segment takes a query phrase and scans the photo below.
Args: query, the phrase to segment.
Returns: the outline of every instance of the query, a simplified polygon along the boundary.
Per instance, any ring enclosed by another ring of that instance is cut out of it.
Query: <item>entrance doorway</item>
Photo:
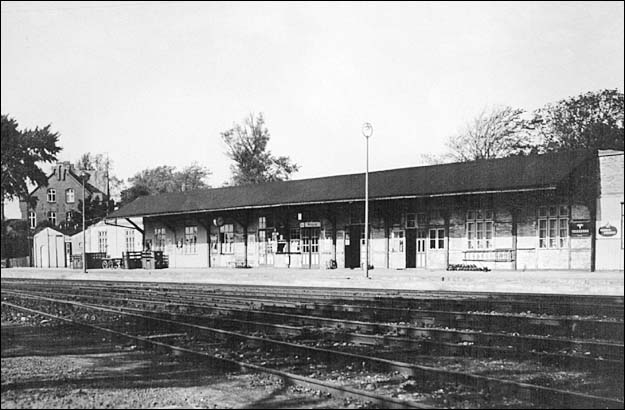
[[[310,228],[301,228],[301,238],[302,244],[301,248],[302,258],[302,268],[319,268],[319,238],[320,228],[312,227]]]
[[[412,229],[408,229],[410,230],[406,230],[406,268],[416,268],[416,256],[417,242],[416,238],[417,238],[416,230]]]
[[[71,261],[72,253],[72,243],[70,242],[65,242],[65,267],[72,267]]]
[[[406,238],[404,230],[393,230],[391,233],[389,255],[390,259],[389,263],[389,267],[395,269],[402,269],[406,268]]]
[[[345,268],[356,268],[360,267],[361,249],[360,242],[362,227],[358,225],[351,225],[346,233],[345,244]]]
[[[427,233],[425,229],[418,229],[416,233],[416,268],[426,268],[426,239]]]
[[[268,251],[267,246],[268,248],[268,240],[267,235],[265,230],[258,230],[258,260],[259,265],[263,266],[268,265],[268,259],[267,255]]]

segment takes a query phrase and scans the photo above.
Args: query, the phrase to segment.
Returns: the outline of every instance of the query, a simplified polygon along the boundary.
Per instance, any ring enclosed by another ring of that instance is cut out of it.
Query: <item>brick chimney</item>
[[[65,181],[68,175],[69,171],[73,168],[72,164],[68,161],[62,161],[64,162],[59,162],[55,165],[54,172],[55,177],[60,181]]]

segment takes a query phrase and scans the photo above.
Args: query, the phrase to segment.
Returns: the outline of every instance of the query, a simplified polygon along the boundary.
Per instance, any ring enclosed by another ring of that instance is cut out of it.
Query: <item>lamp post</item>
[[[366,140],[366,162],[365,185],[365,247],[366,251],[365,266],[365,273],[367,278],[369,278],[369,210],[369,189],[368,187],[369,183],[368,179],[369,159],[369,139],[373,133],[373,128],[371,124],[367,122],[363,124],[362,131],[363,135]]]
[[[86,262],[86,242],[85,219],[85,179],[89,176],[84,170],[81,174],[82,186],[82,232],[83,240],[82,257],[83,273],[87,273]]]

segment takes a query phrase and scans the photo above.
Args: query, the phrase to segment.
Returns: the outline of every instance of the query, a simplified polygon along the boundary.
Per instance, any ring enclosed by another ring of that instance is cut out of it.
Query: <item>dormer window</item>
[[[70,188],[66,190],[66,203],[74,203],[75,201],[75,192],[73,188]]]
[[[48,189],[47,192],[47,201],[50,202],[56,202],[56,190],[54,189]]]

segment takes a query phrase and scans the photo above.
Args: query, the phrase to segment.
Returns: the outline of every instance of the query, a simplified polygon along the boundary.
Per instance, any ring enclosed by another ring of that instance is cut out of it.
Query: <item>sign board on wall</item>
[[[320,227],[321,227],[321,222],[317,221],[312,221],[310,222],[301,222],[300,224],[300,228]]]
[[[571,221],[569,225],[570,237],[586,237],[591,235],[590,221]]]
[[[607,223],[606,225],[602,226],[598,229],[599,235],[606,237],[616,236],[617,232],[617,228]]]

